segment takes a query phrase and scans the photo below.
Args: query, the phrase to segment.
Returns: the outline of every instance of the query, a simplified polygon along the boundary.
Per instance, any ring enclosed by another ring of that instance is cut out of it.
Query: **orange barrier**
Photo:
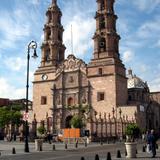
[[[67,128],[63,130],[63,138],[79,138],[80,136],[80,129],[74,128]]]

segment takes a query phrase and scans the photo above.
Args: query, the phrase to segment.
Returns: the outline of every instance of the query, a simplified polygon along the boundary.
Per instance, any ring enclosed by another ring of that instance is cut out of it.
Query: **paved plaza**
[[[83,157],[87,160],[93,160],[95,159],[95,155],[98,154],[100,158],[100,160],[107,160],[107,153],[110,152],[112,160],[122,160],[126,159],[125,156],[125,148],[124,143],[106,144],[101,145],[98,143],[92,143],[88,145],[87,146],[86,148],[84,144],[79,144],[77,149],[74,144],[69,144],[65,150],[65,145],[62,143],[57,143],[55,144],[56,150],[53,150],[53,144],[44,143],[43,146],[43,151],[35,151],[35,147],[34,143],[30,143],[29,145],[30,151],[29,153],[24,153],[24,143],[12,142],[5,142],[1,141],[0,144],[0,152],[1,154],[0,159],[3,160],[71,160],[69,159],[76,160],[81,160],[81,157]],[[143,144],[139,142],[138,146],[138,150],[137,159],[140,160],[152,159],[150,154],[146,153],[147,152],[142,152],[142,148]],[[157,157],[153,159],[157,160],[160,160],[160,149],[158,149],[157,152]],[[120,150],[122,158],[116,158],[117,154],[117,150]],[[17,154],[12,154],[12,150],[14,146],[16,153]]]

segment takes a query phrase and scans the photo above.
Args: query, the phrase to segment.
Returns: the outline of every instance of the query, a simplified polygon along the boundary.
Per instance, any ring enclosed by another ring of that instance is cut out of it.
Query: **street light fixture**
[[[30,50],[33,50],[33,54],[32,56],[33,58],[37,58],[38,57],[36,52],[37,46],[37,45],[36,41],[31,41],[28,45],[27,60],[27,75],[26,90],[26,103],[25,112],[26,116],[24,117],[26,117],[25,122],[25,147],[24,151],[26,152],[30,152],[29,151],[28,136],[29,132],[28,120],[27,116],[28,118],[28,97],[29,81],[29,66],[30,54]]]

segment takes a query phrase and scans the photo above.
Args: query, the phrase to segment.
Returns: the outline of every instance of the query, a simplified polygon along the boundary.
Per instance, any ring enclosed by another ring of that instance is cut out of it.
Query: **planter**
[[[136,158],[136,155],[137,143],[133,142],[127,142],[125,143],[127,155],[126,158]]]

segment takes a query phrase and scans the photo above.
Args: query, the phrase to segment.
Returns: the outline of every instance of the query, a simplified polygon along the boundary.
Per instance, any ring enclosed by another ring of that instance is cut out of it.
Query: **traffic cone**
[[[14,147],[12,149],[12,154],[16,154],[16,151]]]
[[[127,156],[127,151],[125,149],[125,156]]]
[[[67,147],[67,143],[65,143],[65,149],[69,148]]]
[[[143,144],[142,152],[146,152],[146,148]]]
[[[75,148],[78,148],[78,143],[76,141],[75,146]]]
[[[42,151],[42,145],[40,145],[40,151]]]
[[[117,150],[117,158],[121,158],[121,155],[120,150]]]
[[[55,150],[56,150],[55,144],[53,144],[52,149]]]
[[[99,160],[99,155],[97,153],[95,156],[95,160]]]
[[[107,154],[107,160],[111,160],[111,153],[109,151]]]

